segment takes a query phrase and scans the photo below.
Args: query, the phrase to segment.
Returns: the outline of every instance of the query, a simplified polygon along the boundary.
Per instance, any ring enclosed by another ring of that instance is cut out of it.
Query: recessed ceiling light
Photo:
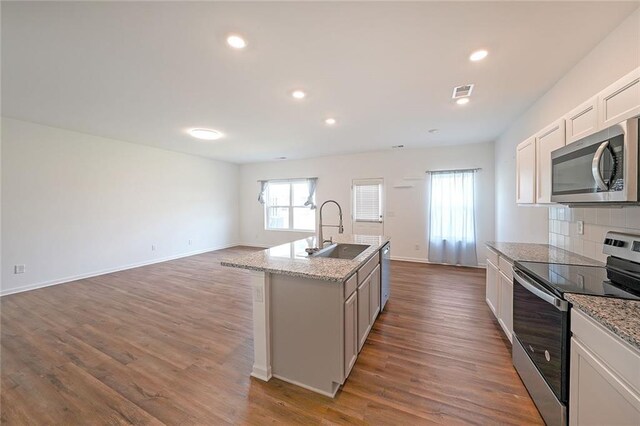
[[[235,49],[242,49],[246,47],[247,43],[245,39],[238,35],[233,34],[228,36],[226,41],[229,46]]]
[[[284,156],[280,156],[282,157],[277,157],[274,159],[279,160],[285,160],[288,158]]]
[[[469,98],[467,97],[463,98],[461,98],[456,101],[457,104],[460,105],[464,105],[468,103],[469,103]]]
[[[337,124],[336,123],[336,119],[334,118],[327,118],[324,123],[330,126]]]
[[[439,129],[435,128],[431,129],[429,129],[428,132],[429,133],[433,134],[439,132]]]
[[[292,97],[296,99],[302,99],[306,97],[306,93],[304,91],[300,90],[296,90],[291,93]]]
[[[189,129],[189,134],[193,137],[200,139],[207,140],[216,140],[222,138],[223,134],[217,130],[200,128],[195,128],[190,130]]]
[[[486,50],[477,50],[470,55],[469,59],[472,61],[479,61],[487,57],[488,53],[488,51]]]

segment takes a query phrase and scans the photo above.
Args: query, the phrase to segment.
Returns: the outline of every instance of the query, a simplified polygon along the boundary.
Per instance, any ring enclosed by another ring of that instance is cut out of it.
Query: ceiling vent
[[[468,84],[466,85],[458,86],[454,88],[452,98],[455,99],[466,97],[470,96],[472,92],[474,85],[475,84]]]

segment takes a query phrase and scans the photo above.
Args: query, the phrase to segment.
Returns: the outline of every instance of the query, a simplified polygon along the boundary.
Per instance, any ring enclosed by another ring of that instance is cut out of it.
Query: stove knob
[[[545,358],[548,363],[551,359],[550,354],[548,350],[545,350]]]

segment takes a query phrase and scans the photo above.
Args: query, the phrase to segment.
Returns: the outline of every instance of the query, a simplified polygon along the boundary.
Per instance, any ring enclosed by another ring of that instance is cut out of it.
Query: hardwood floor
[[[0,300],[1,318],[1,422],[5,424],[263,424],[268,422],[316,424],[544,424],[510,362],[510,347],[484,301],[484,270],[397,262],[392,262],[392,296],[383,314],[379,317],[346,384],[333,400],[275,379],[267,383],[248,377],[252,367],[252,340],[251,293],[246,272],[219,266],[222,256],[251,248],[233,248],[4,297]]]

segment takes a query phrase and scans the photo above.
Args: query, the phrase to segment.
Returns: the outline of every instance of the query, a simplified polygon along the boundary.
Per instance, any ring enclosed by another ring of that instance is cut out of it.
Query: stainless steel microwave
[[[552,168],[551,185],[551,201],[566,204],[595,203],[636,204],[640,201],[638,184],[640,171],[638,155],[639,140],[638,131],[638,117],[617,124],[552,152],[551,157]]]

